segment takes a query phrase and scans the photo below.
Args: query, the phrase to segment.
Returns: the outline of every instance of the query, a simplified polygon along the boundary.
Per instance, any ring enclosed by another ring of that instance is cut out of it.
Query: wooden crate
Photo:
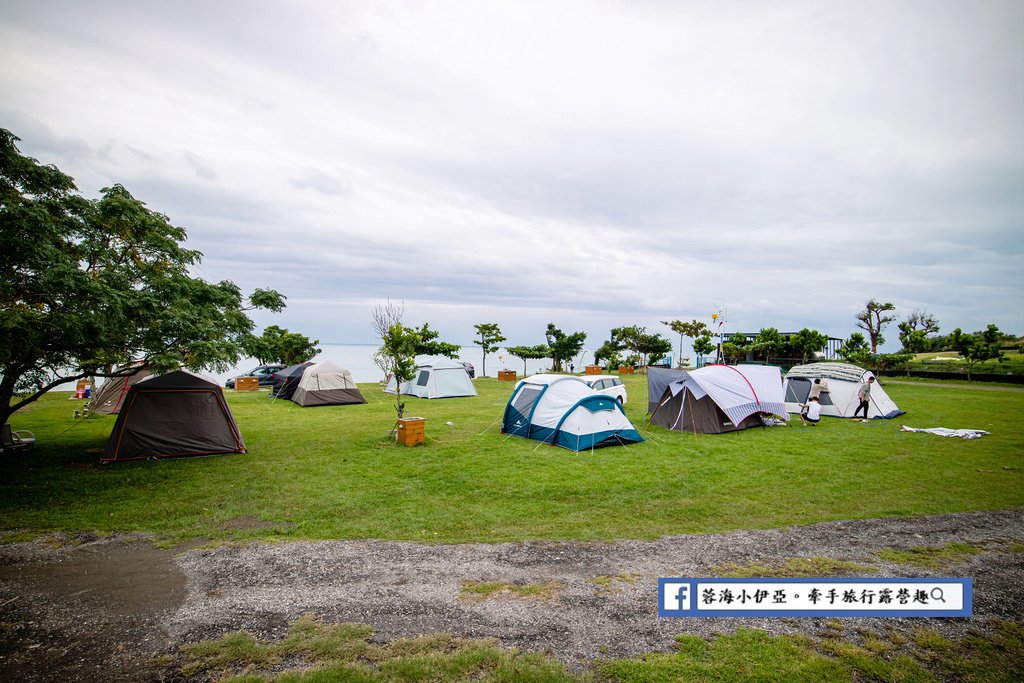
[[[235,381],[235,391],[258,391],[259,387],[259,379],[256,377],[238,377]]]
[[[602,367],[597,365],[585,366],[585,375],[598,375],[602,374]]]
[[[503,381],[516,381],[517,375],[516,371],[500,370],[502,371],[498,371],[498,380]]]
[[[634,366],[619,366],[618,371],[619,374],[634,374]]]
[[[399,418],[396,433],[396,440],[400,443],[409,446],[419,444],[425,442],[425,418],[419,417]]]

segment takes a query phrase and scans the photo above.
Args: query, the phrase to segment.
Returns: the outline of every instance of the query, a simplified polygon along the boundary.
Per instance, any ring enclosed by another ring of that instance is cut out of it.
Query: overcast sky
[[[740,2],[601,1],[301,2],[0,1],[0,125],[22,138],[21,151],[72,175],[86,197],[115,182],[188,231],[190,247],[203,252],[202,277],[278,289],[289,298],[283,314],[256,317],[327,342],[375,343],[369,314],[381,300],[404,301],[407,323],[429,322],[447,341],[470,344],[474,323],[497,322],[512,344],[539,344],[547,324],[588,332],[587,348],[597,348],[613,326],[639,324],[678,340],[660,320],[704,319],[726,306],[729,331],[812,328],[842,338],[856,330],[854,316],[870,298],[893,302],[902,316],[922,307],[939,318],[943,333],[993,324],[1024,335],[1024,1]],[[886,350],[898,349],[897,329],[891,325]]]

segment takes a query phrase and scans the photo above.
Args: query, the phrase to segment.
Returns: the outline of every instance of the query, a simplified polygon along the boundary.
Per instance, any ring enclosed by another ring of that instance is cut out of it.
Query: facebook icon
[[[692,585],[688,582],[676,582],[663,580],[658,583],[661,590],[662,598],[661,604],[663,612],[671,612],[688,611],[692,609],[690,592]]]

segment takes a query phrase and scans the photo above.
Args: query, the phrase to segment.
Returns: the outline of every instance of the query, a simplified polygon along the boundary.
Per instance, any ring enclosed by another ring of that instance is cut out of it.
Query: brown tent
[[[186,371],[178,371],[136,383],[129,389],[101,459],[105,462],[136,459],[209,455],[245,452],[244,441],[219,385],[208,379]]]
[[[109,378],[100,386],[92,397],[88,405],[89,411],[95,414],[114,414],[118,413],[131,386],[151,375],[151,370],[140,362],[136,362],[129,365],[115,369],[116,374],[131,369],[131,373],[120,376]]]

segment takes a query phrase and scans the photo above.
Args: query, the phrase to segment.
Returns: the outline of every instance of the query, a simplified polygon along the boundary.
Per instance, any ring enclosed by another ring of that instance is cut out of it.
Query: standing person
[[[808,404],[799,404],[804,409],[800,413],[801,420],[804,427],[810,422],[812,426],[816,426],[820,419],[821,407],[818,396],[808,400]]]
[[[853,415],[854,419],[862,408],[864,412],[864,421],[868,421],[868,411],[870,400],[870,389],[876,378],[872,377],[868,379],[868,381],[860,386],[857,395],[860,402]]]

